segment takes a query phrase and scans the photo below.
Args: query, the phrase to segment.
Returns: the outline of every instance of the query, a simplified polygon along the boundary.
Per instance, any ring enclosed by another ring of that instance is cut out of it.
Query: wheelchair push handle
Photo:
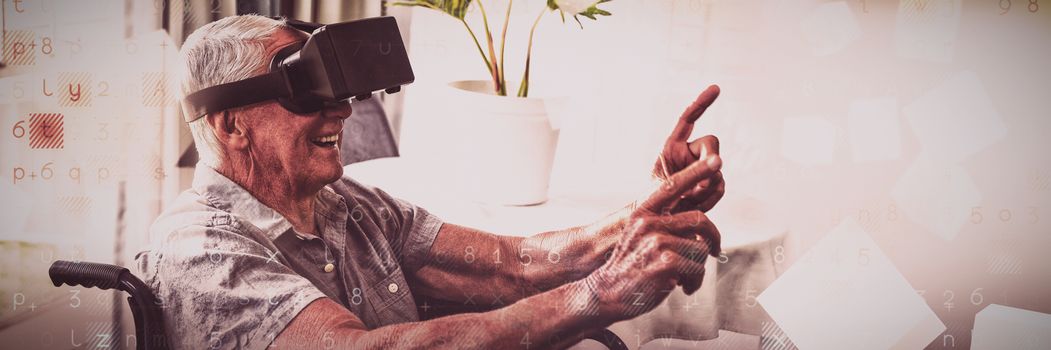
[[[118,266],[88,262],[76,262],[59,260],[54,262],[49,269],[49,275],[53,284],[57,287],[63,284],[67,284],[71,286],[76,286],[80,285],[89,288],[99,288],[105,290],[117,288],[121,285],[121,275],[130,271],[128,269]]]

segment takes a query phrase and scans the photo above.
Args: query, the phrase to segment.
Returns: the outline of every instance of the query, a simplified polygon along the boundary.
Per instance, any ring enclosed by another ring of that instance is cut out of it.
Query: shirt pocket
[[[383,325],[406,322],[417,321],[418,317],[415,307],[415,302],[412,297],[400,268],[393,271],[381,280],[373,284],[367,292],[368,297],[379,322]]]

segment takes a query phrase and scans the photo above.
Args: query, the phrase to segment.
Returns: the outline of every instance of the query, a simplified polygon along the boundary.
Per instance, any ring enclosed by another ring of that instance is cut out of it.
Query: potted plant
[[[545,13],[557,11],[564,22],[567,14],[583,28],[580,17],[596,20],[598,16],[612,15],[596,6],[611,0],[550,0],[532,23],[529,32],[522,76],[517,82],[507,79],[505,72],[505,47],[513,0],[508,0],[501,29],[498,48],[489,24],[488,14],[482,1],[460,0],[401,0],[392,2],[389,6],[410,6],[421,7],[445,13],[463,24],[469,37],[474,43],[490,78],[486,80],[461,80],[448,83],[457,105],[465,106],[461,120],[471,128],[473,137],[460,147],[462,179],[472,197],[484,202],[512,205],[528,205],[541,203],[547,200],[547,190],[559,132],[552,124],[548,112],[549,99],[529,97],[530,68],[534,33]],[[466,19],[466,14],[473,3],[481,13],[482,41]],[[509,87],[519,86],[513,94]]]

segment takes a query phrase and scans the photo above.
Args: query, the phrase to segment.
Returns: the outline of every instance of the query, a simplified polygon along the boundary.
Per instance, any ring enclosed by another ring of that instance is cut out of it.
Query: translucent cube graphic
[[[994,304],[991,304],[977,313],[972,334],[972,342],[971,346],[972,350],[993,349],[1051,349],[1051,315],[1017,308]]]
[[[832,162],[834,158],[837,134],[837,128],[825,119],[816,117],[792,117],[784,119],[782,133],[781,146],[782,156],[787,159],[800,164],[820,164]]]
[[[884,349],[928,343],[944,330],[944,326],[876,244],[851,217],[842,222],[806,253],[758,297],[758,301],[793,343],[800,349]]]
[[[947,164],[925,154],[920,154],[899,178],[892,191],[892,196],[907,218],[946,240],[953,240],[968,221],[973,209],[981,204],[982,195],[965,169],[955,164]]]
[[[848,124],[848,133],[853,162],[864,162],[890,160],[899,159],[901,152],[901,135],[897,104],[897,100],[892,97],[881,97],[854,100],[850,107],[847,120]]]
[[[902,113],[916,135],[923,151],[935,158],[949,162],[961,161],[971,155],[986,148],[1006,135],[1006,127],[977,76],[972,72],[961,72],[941,83],[904,107]]]
[[[811,47],[813,53],[818,56],[830,55],[839,51],[861,37],[861,31],[856,19],[845,1],[838,1],[821,4],[814,8],[811,13],[800,22],[801,34]]]
[[[899,339],[899,341],[890,349],[899,350],[905,350],[922,349],[931,343],[931,341],[947,330],[946,327],[937,316],[937,315],[931,312],[906,334]]]
[[[899,57],[929,61],[947,63],[952,61],[954,48],[960,20],[962,0],[944,0],[940,1],[922,0],[900,0],[897,12],[894,37],[896,53]]]

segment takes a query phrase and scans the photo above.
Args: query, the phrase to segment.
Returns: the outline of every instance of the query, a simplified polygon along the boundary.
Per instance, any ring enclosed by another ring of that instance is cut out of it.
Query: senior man
[[[653,169],[663,185],[647,197],[591,225],[538,234],[524,238],[497,235],[441,221],[425,210],[344,176],[339,156],[343,121],[352,113],[349,102],[327,106],[319,112],[295,115],[274,100],[208,114],[190,125],[201,158],[191,188],[179,196],[154,223],[150,232],[161,241],[137,258],[140,272],[161,301],[169,339],[178,348],[431,348],[437,346],[493,349],[526,348],[561,348],[574,345],[590,333],[650,311],[680,284],[688,294],[700,288],[706,255],[718,255],[720,234],[704,213],[717,203],[724,193],[717,139],[712,135],[688,142],[694,123],[720,91],[712,85],[681,116]],[[248,15],[225,18],[202,27],[189,36],[181,50],[186,66],[182,84],[182,94],[266,73],[271,57],[282,48],[305,40],[305,35],[276,20]],[[421,321],[415,300],[426,297],[462,303],[492,305],[496,310],[457,314]]]

